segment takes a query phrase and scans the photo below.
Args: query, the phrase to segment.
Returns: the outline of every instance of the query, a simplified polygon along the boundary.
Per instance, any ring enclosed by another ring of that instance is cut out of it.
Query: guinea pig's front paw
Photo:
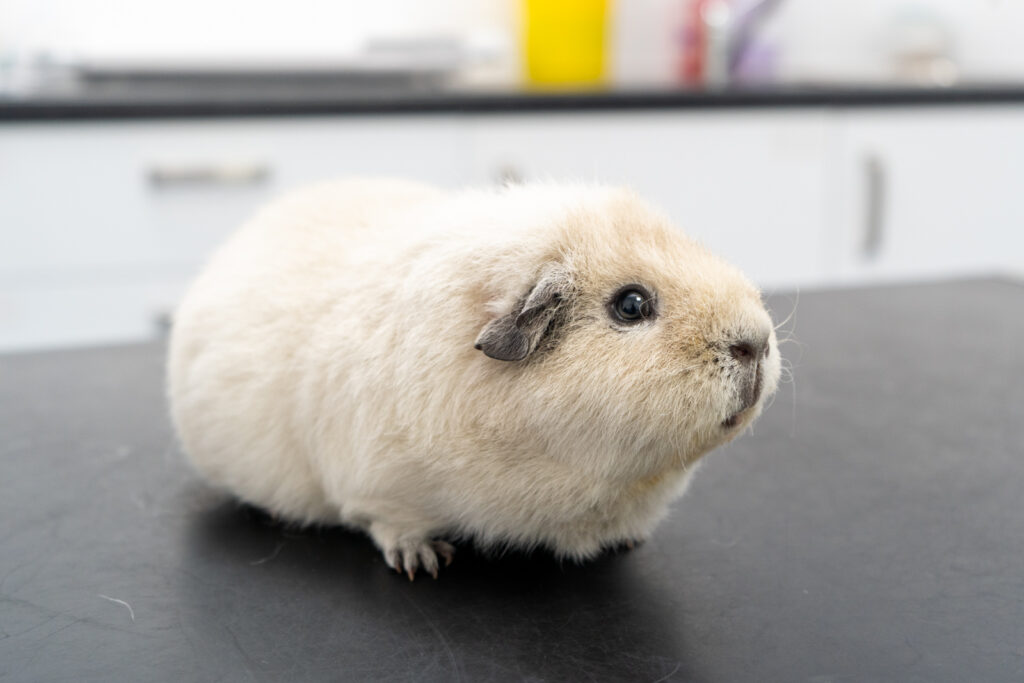
[[[445,541],[431,539],[425,536],[403,532],[389,524],[374,521],[367,530],[382,552],[387,565],[399,573],[404,573],[413,581],[419,568],[428,573],[436,579],[438,574],[439,564],[438,556],[444,559],[446,567],[454,560],[455,547]]]
[[[410,581],[414,580],[417,569],[422,569],[436,579],[438,575],[439,564],[438,555],[445,560],[445,566],[450,565],[454,558],[455,548],[450,544],[441,540],[405,540],[383,550],[384,557],[387,565],[400,573],[404,573],[409,577]]]

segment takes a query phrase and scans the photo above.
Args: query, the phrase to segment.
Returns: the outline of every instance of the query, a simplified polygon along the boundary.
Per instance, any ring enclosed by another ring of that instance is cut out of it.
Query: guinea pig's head
[[[530,235],[530,243],[545,245],[531,250],[519,271],[524,276],[511,278],[500,307],[480,331],[475,344],[505,382],[503,389],[528,428],[568,444],[611,446],[614,452],[637,454],[615,467],[640,474],[672,464],[686,467],[710,449],[736,436],[759,415],[766,400],[776,389],[780,372],[780,357],[772,322],[757,289],[734,267],[717,258],[628,191],[604,189],[570,203]]]

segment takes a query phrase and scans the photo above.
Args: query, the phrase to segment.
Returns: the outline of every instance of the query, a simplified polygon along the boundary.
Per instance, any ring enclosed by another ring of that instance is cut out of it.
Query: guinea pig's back
[[[315,414],[303,385],[311,371],[308,360],[319,355],[308,344],[319,337],[316,326],[336,306],[337,293],[378,270],[401,239],[402,215],[443,196],[438,189],[405,181],[355,180],[318,185],[287,196],[265,208],[235,234],[214,255],[186,294],[175,315],[169,349],[168,388],[172,417],[183,446],[193,464],[208,480],[284,517],[300,521],[332,520],[333,512],[307,459]]]

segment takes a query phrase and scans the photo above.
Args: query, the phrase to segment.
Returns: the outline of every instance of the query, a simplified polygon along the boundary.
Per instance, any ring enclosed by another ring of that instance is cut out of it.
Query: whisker
[[[795,315],[799,302],[800,291],[799,288],[796,292],[796,297],[791,311],[787,317],[782,321],[776,325],[772,329],[777,330],[784,325],[790,321]]]

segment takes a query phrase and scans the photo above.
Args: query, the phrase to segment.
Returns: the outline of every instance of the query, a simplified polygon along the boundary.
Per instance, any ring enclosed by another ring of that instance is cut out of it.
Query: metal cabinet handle
[[[880,156],[874,153],[870,153],[864,158],[865,192],[864,228],[861,245],[861,256],[866,260],[873,260],[879,257],[883,243],[887,194],[887,179],[885,166]]]
[[[154,164],[145,172],[150,185],[156,188],[167,188],[179,186],[211,186],[232,187],[253,186],[265,182],[270,176],[270,167],[262,163],[186,163],[182,164]]]

